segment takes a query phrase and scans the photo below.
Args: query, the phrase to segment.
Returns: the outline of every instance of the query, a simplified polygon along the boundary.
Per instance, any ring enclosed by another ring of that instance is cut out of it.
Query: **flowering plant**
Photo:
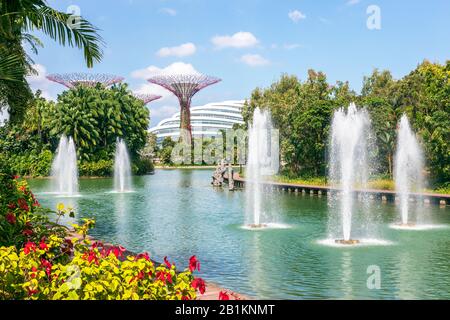
[[[67,299],[87,299],[116,300],[128,299],[173,300],[190,300],[196,298],[197,291],[203,294],[205,290],[204,281],[200,278],[195,278],[189,268],[182,272],[178,272],[176,266],[165,258],[165,262],[158,266],[152,261],[147,253],[125,256],[126,250],[119,246],[109,246],[99,242],[92,241],[85,232],[93,222],[89,219],[81,226],[76,226],[76,230],[80,232],[69,239],[64,239],[54,235],[37,243],[31,241],[26,243],[22,249],[18,250],[13,246],[0,248],[0,299],[50,299],[54,300]],[[58,262],[61,253],[67,253],[72,258],[65,263]],[[191,260],[198,261],[194,256]]]
[[[0,172],[0,246],[14,246],[18,249],[22,248],[28,241],[38,242],[44,237],[48,238],[50,235],[55,234],[61,237],[64,237],[67,229],[56,222],[52,222],[49,218],[50,214],[58,214],[41,206],[29,188],[26,180],[4,173]]]

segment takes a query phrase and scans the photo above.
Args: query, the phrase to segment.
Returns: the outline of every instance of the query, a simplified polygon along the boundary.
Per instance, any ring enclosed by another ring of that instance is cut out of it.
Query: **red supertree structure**
[[[106,74],[100,74],[78,73],[69,73],[65,74],[52,74],[47,76],[48,81],[49,80],[63,85],[70,89],[75,87],[78,85],[93,87],[99,83],[106,87],[108,87],[114,84],[122,82],[125,79],[122,77]]]
[[[170,91],[178,98],[180,105],[180,137],[182,141],[188,144],[192,144],[192,132],[190,116],[190,109],[192,97],[201,90],[222,80],[218,78],[200,74],[174,74],[172,75],[157,75],[147,80],[151,83],[156,84]]]
[[[145,105],[155,100],[157,100],[161,98],[162,96],[150,94],[143,94],[133,93],[133,95],[134,97],[143,101]]]

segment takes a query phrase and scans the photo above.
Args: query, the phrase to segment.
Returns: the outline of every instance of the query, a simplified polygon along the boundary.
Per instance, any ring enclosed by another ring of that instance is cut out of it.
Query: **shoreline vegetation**
[[[279,175],[267,177],[266,181],[281,183],[315,186],[322,186],[327,187],[331,186],[327,182],[326,177],[299,177],[293,178],[282,174]],[[377,178],[369,181],[367,188],[370,189],[384,191],[388,190],[391,191],[395,191],[395,182],[391,179],[381,178]],[[169,165],[155,165],[153,169],[162,170],[209,170],[217,168],[213,165]],[[434,189],[426,188],[421,192],[425,193],[432,193],[450,195],[450,187],[440,187]],[[112,178],[109,176],[80,176],[79,178],[83,180],[104,179]],[[24,176],[25,179],[31,179],[50,180],[51,176],[39,176],[41,177]],[[235,171],[241,167],[238,165],[232,166]],[[244,178],[246,177],[242,172],[239,177]],[[148,175],[155,174],[155,171],[154,171]]]

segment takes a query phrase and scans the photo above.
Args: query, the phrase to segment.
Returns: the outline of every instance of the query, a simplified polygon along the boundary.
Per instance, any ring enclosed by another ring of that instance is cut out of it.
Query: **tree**
[[[58,98],[58,103],[51,121],[53,128],[51,134],[58,136],[64,134],[73,138],[81,158],[90,161],[97,161],[101,159],[110,159],[115,149],[115,145],[117,137],[125,139],[131,156],[136,157],[138,153],[145,145],[147,141],[147,130],[149,122],[149,111],[141,100],[134,97],[125,84],[120,84],[109,89],[105,88],[99,83],[96,87],[87,87],[80,85],[61,94]]]
[[[37,47],[42,46],[41,40],[29,33],[37,30],[42,32],[63,46],[77,47],[83,50],[86,63],[88,67],[92,67],[95,61],[100,61],[102,57],[102,51],[100,47],[102,40],[94,26],[80,16],[75,26],[70,23],[73,17],[69,14],[57,11],[48,6],[44,0],[1,0],[0,5],[0,89],[2,93],[0,99],[3,105],[9,105],[11,121],[21,120],[25,111],[24,107],[32,97],[26,79],[27,75],[34,72],[32,65],[33,61],[25,52],[22,43],[27,43],[31,45],[33,53],[37,54]]]
[[[369,112],[375,137],[376,155],[378,167],[378,172],[382,174],[388,174],[392,179],[393,169],[393,165],[392,160],[395,149],[396,131],[396,126],[398,119],[397,91],[399,87],[398,81],[394,80],[390,72],[386,70],[382,71],[375,69],[369,77],[364,77],[363,86],[361,93],[360,102]]]

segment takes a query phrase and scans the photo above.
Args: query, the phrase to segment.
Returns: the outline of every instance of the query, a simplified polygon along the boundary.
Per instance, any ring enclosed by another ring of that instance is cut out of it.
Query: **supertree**
[[[66,74],[52,74],[47,76],[48,81],[49,80],[63,85],[70,89],[78,85],[81,85],[90,87],[94,87],[97,83],[101,83],[103,86],[107,87],[113,85],[113,84],[122,82],[125,79],[122,77],[106,74],[100,74],[78,73],[68,73]]]
[[[190,145],[192,142],[192,132],[190,116],[190,109],[192,97],[202,89],[221,81],[222,80],[218,78],[200,74],[174,74],[172,75],[157,75],[147,80],[151,83],[156,84],[170,91],[178,98],[180,105],[180,137],[183,142]]]
[[[145,103],[143,104],[147,104],[155,100],[157,100],[161,98],[162,96],[150,94],[143,94],[133,93],[133,96],[138,99],[142,100]]]

